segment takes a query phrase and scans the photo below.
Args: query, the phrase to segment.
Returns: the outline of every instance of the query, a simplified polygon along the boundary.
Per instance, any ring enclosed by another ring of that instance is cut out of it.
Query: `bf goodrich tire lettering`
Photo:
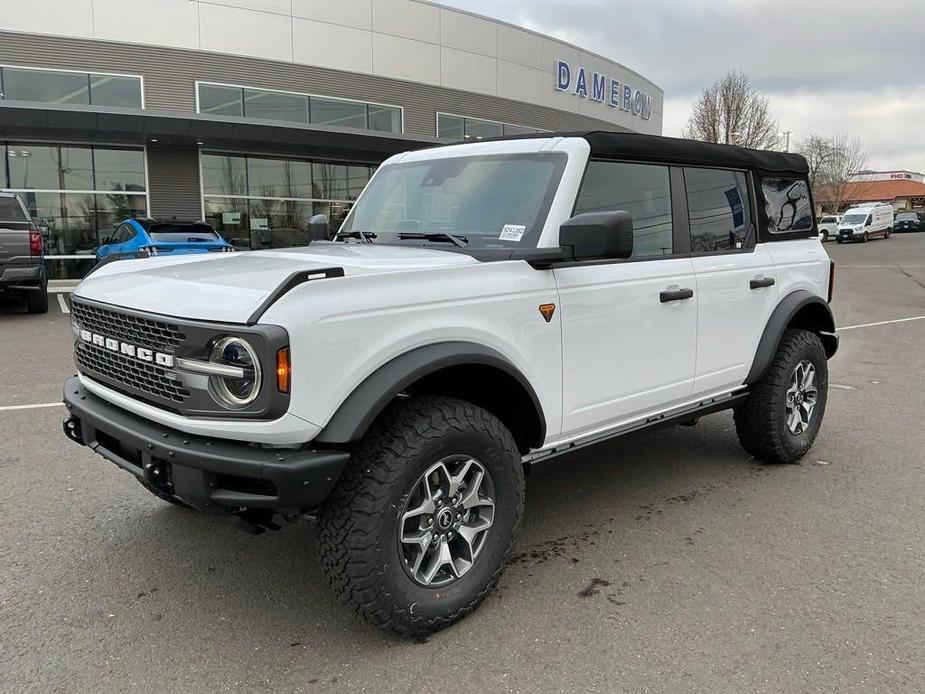
[[[520,455],[509,431],[489,412],[463,401],[440,397],[422,397],[396,403],[384,414],[361,445],[320,516],[321,563],[326,580],[336,594],[368,622],[404,635],[426,634],[454,623],[474,610],[496,584],[509,553],[522,515],[524,484]],[[476,460],[491,476],[493,493],[491,526],[472,566],[455,579],[446,572],[440,585],[425,586],[413,578],[397,538],[409,496],[415,492],[422,475],[441,460],[457,457]]]

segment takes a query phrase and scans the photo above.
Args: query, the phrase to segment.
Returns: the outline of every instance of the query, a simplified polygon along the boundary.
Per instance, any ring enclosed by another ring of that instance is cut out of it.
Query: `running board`
[[[747,399],[749,394],[747,389],[727,395],[709,398],[693,406],[646,417],[603,434],[594,436],[586,440],[567,443],[549,450],[529,454],[523,457],[523,463],[530,465],[601,444],[637,431],[652,429],[684,423],[697,418],[732,408]]]

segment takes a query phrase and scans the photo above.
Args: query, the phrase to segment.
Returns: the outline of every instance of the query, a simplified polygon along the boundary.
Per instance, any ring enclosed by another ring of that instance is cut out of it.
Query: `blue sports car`
[[[126,219],[116,227],[113,232],[96,251],[97,261],[109,259],[143,257],[164,254],[187,254],[213,252],[230,252],[235,250],[233,246],[225,241],[209,224],[202,222],[162,221],[149,218]]]

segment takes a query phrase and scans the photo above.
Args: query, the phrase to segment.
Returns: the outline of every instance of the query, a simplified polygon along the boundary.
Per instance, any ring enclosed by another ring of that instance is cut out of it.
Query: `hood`
[[[189,255],[172,258],[162,256],[111,262],[89,275],[74,291],[75,296],[133,309],[177,317],[223,322],[244,323],[274,290],[296,271],[342,268],[346,277],[473,264],[479,262],[466,254],[416,247],[366,244],[321,243],[306,247],[281,250],[251,251],[223,254]],[[341,278],[331,278],[323,283],[345,281]]]

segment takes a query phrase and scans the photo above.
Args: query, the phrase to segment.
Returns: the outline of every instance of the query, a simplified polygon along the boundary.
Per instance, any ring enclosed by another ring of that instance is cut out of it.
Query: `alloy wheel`
[[[484,548],[494,520],[494,486],[489,472],[478,460],[466,455],[454,455],[442,459],[431,466],[414,484],[402,510],[398,531],[399,550],[406,573],[419,585],[430,588],[446,586],[466,574],[472,567]]]
[[[818,401],[818,389],[816,385],[816,369],[809,360],[801,360],[792,371],[786,397],[787,427],[792,434],[799,435],[806,431],[809,426]]]

